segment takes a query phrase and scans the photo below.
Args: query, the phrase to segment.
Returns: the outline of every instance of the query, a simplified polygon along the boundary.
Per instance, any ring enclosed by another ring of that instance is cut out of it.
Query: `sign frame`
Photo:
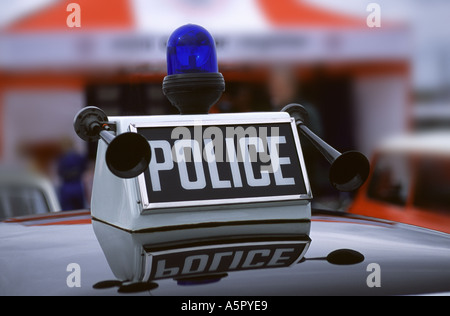
[[[248,118],[229,120],[224,120],[206,119],[203,117],[200,119],[190,118],[183,121],[178,120],[158,122],[130,123],[128,131],[138,133],[138,129],[145,128],[172,127],[219,126],[219,125],[236,126],[255,124],[255,125],[272,124],[290,124],[299,162],[306,193],[302,194],[267,196],[217,199],[163,202],[150,202],[148,198],[148,194],[145,176],[143,173],[137,177],[137,183],[140,201],[142,206],[141,214],[151,211],[201,206],[213,206],[254,203],[282,201],[309,201],[313,198],[302,150],[298,133],[294,118],[290,117],[283,118],[279,117],[268,118],[267,116],[259,117],[256,112],[254,118]]]

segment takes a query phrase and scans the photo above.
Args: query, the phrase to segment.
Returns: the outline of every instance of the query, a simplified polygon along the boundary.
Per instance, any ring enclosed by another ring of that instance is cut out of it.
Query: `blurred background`
[[[219,69],[226,81],[226,92],[210,112],[274,111],[291,102],[303,103],[312,112],[311,128],[340,152],[355,148],[372,158],[383,141],[395,135],[423,131],[445,130],[450,124],[450,2],[445,0],[345,0],[73,0],[15,0],[0,2],[0,157],[3,170],[33,171],[45,177],[55,188],[63,210],[89,207],[96,144],[86,144],[75,135],[72,124],[75,114],[84,106],[99,106],[109,115],[151,115],[177,113],[162,94],[161,85],[166,72],[165,53],[166,41],[174,29],[187,23],[200,24],[211,32],[217,43]],[[327,162],[313,154],[306,158],[315,198],[338,208],[349,205],[355,196],[338,194],[328,185]],[[3,189],[3,201],[20,199],[10,190]],[[3,202],[3,213],[11,215],[14,208]],[[38,204],[30,197],[26,204]],[[445,137],[443,147],[450,144]]]

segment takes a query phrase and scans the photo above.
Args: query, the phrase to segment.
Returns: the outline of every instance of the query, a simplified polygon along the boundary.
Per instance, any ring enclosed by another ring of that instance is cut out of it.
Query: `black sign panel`
[[[247,202],[309,198],[309,188],[303,176],[301,151],[299,147],[298,135],[294,134],[291,122],[271,124],[243,124],[145,127],[138,127],[136,131],[148,139],[152,152],[152,157],[149,170],[145,172],[141,181],[141,189],[147,208],[171,207],[193,205],[204,205]]]

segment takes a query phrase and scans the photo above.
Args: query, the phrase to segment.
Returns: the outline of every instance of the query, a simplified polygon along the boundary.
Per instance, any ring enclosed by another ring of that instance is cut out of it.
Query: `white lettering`
[[[209,168],[212,185],[213,188],[231,188],[231,184],[229,180],[220,180],[219,177],[218,170],[216,162],[216,155],[214,151],[214,144],[212,140],[213,139],[206,139],[204,140],[205,144],[205,150],[206,160],[208,163],[208,168]]]
[[[155,274],[155,278],[168,277],[174,276],[174,275],[178,274],[179,270],[179,268],[178,267],[168,268],[165,267],[166,264],[166,260],[162,260],[158,261],[156,270]]]
[[[253,268],[260,267],[264,265],[264,262],[252,262],[254,261],[254,257],[258,254],[261,256],[266,257],[270,255],[270,250],[266,249],[263,249],[259,250],[253,250],[249,251],[249,252],[243,264],[242,263],[242,268]]]
[[[290,157],[279,157],[278,147],[277,145],[286,143],[286,138],[283,136],[277,136],[275,137],[267,137],[267,139],[269,146],[270,157],[271,161],[272,171],[274,175],[276,184],[279,185],[294,185],[295,183],[294,178],[284,178],[281,169],[281,165],[287,165],[291,164]]]
[[[257,137],[249,137],[247,138],[241,138],[239,141],[240,145],[241,153],[243,153],[243,158],[244,168],[247,180],[248,185],[254,187],[262,186],[266,186],[270,185],[270,178],[268,172],[261,170],[260,175],[261,173],[261,178],[255,178],[253,167],[251,162],[257,160],[252,158],[250,152],[250,146],[254,147],[255,151],[255,156],[257,152],[264,151],[264,147],[261,138]]]
[[[195,255],[187,257],[185,260],[184,266],[182,272],[184,274],[188,274],[201,272],[205,270],[208,260],[208,255],[204,254],[206,255]],[[199,261],[196,269],[192,268],[195,261]]]
[[[206,187],[206,181],[202,163],[202,157],[199,144],[196,140],[184,139],[175,141],[174,147],[176,158],[178,165],[181,184],[183,188],[187,190],[191,190],[202,189]],[[194,169],[196,176],[196,180],[190,180],[187,169],[186,159],[185,148],[189,148],[193,156],[194,165]]]
[[[232,256],[233,254],[233,252],[223,252],[221,253],[216,253],[213,258],[211,265],[209,269],[209,271],[216,271],[219,265],[222,258],[228,256]]]
[[[293,252],[296,250],[293,248],[279,248],[281,249],[276,249],[271,259],[268,263],[267,266],[272,266],[285,265],[285,263],[283,261],[291,259],[290,257],[282,257],[283,254],[289,252]]]
[[[208,311],[208,313],[212,313],[213,312],[215,307],[215,303],[204,303],[200,302],[200,303],[192,302],[189,299],[187,303],[182,303],[181,308],[181,310],[186,311]]]
[[[171,153],[171,147],[168,141],[161,140],[159,141],[149,141],[150,146],[151,150],[151,159],[150,163],[149,168],[153,191],[161,191],[161,186],[160,182],[159,171],[165,170],[169,170],[173,169],[174,165]],[[163,161],[158,163],[156,156],[156,148],[161,149],[163,154]]]
[[[227,158],[229,162],[231,170],[234,187],[243,187],[242,183],[241,176],[239,169],[233,138],[226,138],[225,140],[227,148]]]
[[[291,156],[280,157],[279,145],[287,143],[286,136],[277,136],[278,129],[271,130],[271,136],[260,137],[256,136],[247,136],[235,139],[235,136],[222,138],[222,130],[217,127],[208,127],[203,134],[209,136],[203,139],[191,139],[191,131],[185,127],[174,128],[170,137],[176,139],[171,147],[171,141],[165,140],[150,140],[151,156],[149,171],[152,189],[155,192],[163,191],[170,188],[163,188],[161,182],[166,171],[178,169],[180,184],[185,190],[203,190],[207,185],[214,189],[242,188],[243,186],[258,187],[266,187],[272,184],[279,186],[295,185],[295,177],[287,177],[282,171],[282,166],[291,164]],[[256,128],[248,126],[245,130],[243,127],[227,128],[227,134],[256,134]],[[267,128],[262,126],[262,134],[267,134]],[[193,134],[199,134],[200,129],[196,129]]]
[[[236,251],[235,255],[231,264],[230,265],[230,270],[232,269],[236,269],[240,262],[243,256],[243,251]]]

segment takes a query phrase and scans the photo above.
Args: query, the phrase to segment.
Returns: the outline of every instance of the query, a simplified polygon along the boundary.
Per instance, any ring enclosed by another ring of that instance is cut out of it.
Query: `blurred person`
[[[231,97],[228,91],[224,91],[224,92],[221,98],[218,102],[218,103],[212,106],[210,110],[210,113],[231,113],[233,109],[233,104],[231,98]]]
[[[323,129],[320,114],[317,108],[311,104],[305,102],[300,94],[300,82],[293,68],[286,66],[280,66],[272,68],[268,79],[268,91],[270,99],[271,107],[273,111],[279,111],[285,106],[291,103],[297,103],[302,105],[308,112],[308,122],[305,122],[308,127],[321,138],[323,135]],[[312,143],[299,133],[306,166],[311,186],[313,193],[320,195],[328,184],[328,176],[323,170],[327,170],[323,163],[324,159]]]
[[[250,112],[254,110],[253,106],[254,104],[254,95],[255,93],[253,87],[248,84],[244,82],[237,83],[228,85],[227,91],[225,91],[221,99],[217,105],[218,112],[225,113]]]
[[[298,103],[305,107],[308,112],[308,116],[309,122],[307,122],[308,127],[316,134],[321,137],[322,133],[322,125],[319,112],[316,107],[304,101],[300,94],[300,82],[294,70],[286,66],[280,66],[272,69],[268,80],[268,87],[272,109],[275,111],[280,111],[285,106],[291,103]]]
[[[250,87],[243,85],[239,85],[236,90],[235,93],[233,101],[234,101],[234,107],[236,112],[252,112],[253,110],[253,92]]]
[[[61,147],[59,143],[55,141],[49,140],[46,140],[38,142],[18,142],[16,150],[18,154],[17,160],[22,161],[27,168],[46,177],[51,180],[55,180],[54,167],[54,163],[57,158],[61,155]]]
[[[65,138],[62,142],[63,153],[57,163],[57,172],[60,179],[60,183],[58,191],[62,211],[84,209],[86,206],[86,198],[85,194],[86,192],[83,183],[83,175],[87,167],[87,158],[78,153],[74,149],[73,144],[71,139]]]

